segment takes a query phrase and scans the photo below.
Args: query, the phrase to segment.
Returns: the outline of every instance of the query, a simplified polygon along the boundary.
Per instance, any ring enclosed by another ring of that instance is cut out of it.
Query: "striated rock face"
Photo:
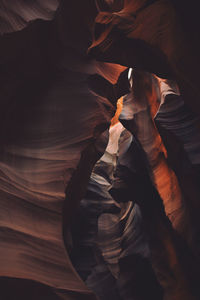
[[[0,16],[1,20],[0,29],[0,34],[3,34],[17,31],[22,29],[28,25],[28,23],[37,19],[50,20],[52,19],[59,5],[60,1],[56,0],[45,1],[39,0],[34,1],[30,0],[24,1],[26,0],[21,0],[17,1],[13,0],[2,0],[0,4]]]
[[[179,7],[180,1],[117,0],[29,1],[0,0],[0,131],[1,141],[0,154],[0,279],[3,299],[67,299],[164,300],[196,300],[200,298],[199,281],[199,234],[200,230],[199,217],[199,174],[200,153],[199,130],[199,55],[198,34],[193,33],[199,22],[193,22],[187,27],[185,6]],[[117,100],[123,97],[123,109],[118,123],[118,115],[114,117]],[[134,68],[130,80],[128,78],[129,68]]]
[[[113,105],[107,100],[106,95],[100,97],[89,88],[89,76],[96,73],[101,75],[112,83],[116,83],[120,73],[125,68],[99,63],[92,59],[88,58],[86,51],[91,39],[91,34],[87,26],[86,20],[79,20],[79,30],[82,24],[84,39],[79,41],[80,32],[76,39],[65,34],[65,29],[74,28],[76,21],[74,17],[76,2],[69,12],[67,4],[63,3],[53,21],[47,22],[42,20],[33,22],[21,31],[5,34],[1,38],[1,127],[0,192],[1,196],[0,239],[0,261],[1,267],[0,276],[27,279],[33,280],[47,285],[55,289],[62,289],[68,299],[89,296],[95,298],[81,280],[74,269],[69,259],[66,246],[68,242],[68,224],[84,192],[94,164],[106,147],[104,141],[102,147],[100,135],[108,126],[115,109]],[[92,15],[96,13],[96,8],[87,1]],[[30,7],[23,7],[31,20]],[[88,18],[92,17],[88,10]],[[9,20],[12,21],[12,15]]]

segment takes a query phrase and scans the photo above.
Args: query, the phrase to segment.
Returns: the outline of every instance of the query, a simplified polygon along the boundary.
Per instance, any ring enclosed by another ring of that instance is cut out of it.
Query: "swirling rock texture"
[[[195,3],[185,4],[178,0],[94,0],[74,1],[42,0],[28,1],[0,0],[0,106],[0,133],[1,137],[0,176],[0,276],[2,299],[103,299],[126,299],[191,300],[200,298],[199,281],[199,234],[200,230],[199,217],[199,164],[200,158],[199,125],[200,99],[199,80],[199,20]],[[120,118],[122,125],[115,120],[108,133],[109,123],[115,112],[117,99],[125,95],[123,109]],[[134,68],[128,81],[128,68]]]
[[[1,276],[5,277],[27,279],[50,286],[53,300],[55,293],[52,289],[60,289],[65,299],[89,298],[96,298],[84,284],[73,267],[68,257],[67,247],[70,242],[68,231],[68,224],[82,196],[94,164],[106,147],[106,142],[100,138],[101,133],[109,126],[109,121],[114,113],[114,106],[104,97],[99,96],[89,89],[89,75],[99,73],[115,84],[123,67],[99,63],[87,56],[87,51],[91,38],[89,27],[90,20],[96,15],[96,8],[92,0],[82,4],[74,2],[69,11],[66,1],[60,4],[55,18],[51,21],[37,20],[28,24],[23,30],[5,34],[1,38],[1,139],[2,143],[0,168],[1,176],[0,180],[1,200]],[[22,6],[29,17],[28,21],[32,19],[32,11],[41,11],[40,2],[34,4],[31,0],[30,6]],[[18,10],[19,2],[15,8],[13,2],[5,2],[3,7],[22,13]],[[86,19],[80,18],[74,18],[78,4],[80,14],[88,10]],[[5,294],[7,298],[12,299],[16,293],[9,288]],[[75,37],[71,28],[76,28],[77,19],[81,22],[76,29],[79,36]],[[47,19],[44,15],[37,14],[37,18]],[[44,295],[39,295],[40,299],[45,299]],[[43,8],[48,10],[50,3]],[[11,24],[13,19],[13,13],[10,18]],[[34,297],[30,290],[30,297]],[[65,190],[67,197],[65,201]]]

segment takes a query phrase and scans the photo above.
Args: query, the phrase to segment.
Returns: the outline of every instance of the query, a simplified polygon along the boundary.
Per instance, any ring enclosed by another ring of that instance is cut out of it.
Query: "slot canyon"
[[[0,295],[3,300],[200,300],[200,68],[200,23],[198,1],[163,0],[0,0],[0,187]]]

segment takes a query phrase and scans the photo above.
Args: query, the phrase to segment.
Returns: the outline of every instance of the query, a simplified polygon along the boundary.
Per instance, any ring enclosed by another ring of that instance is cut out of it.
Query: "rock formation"
[[[82,1],[46,0],[24,1],[0,0],[0,106],[0,134],[1,138],[0,159],[0,278],[2,299],[42,299],[74,299],[175,300],[196,300],[200,298],[199,282],[200,258],[199,234],[200,230],[199,215],[199,178],[200,148],[199,133],[200,95],[198,75],[200,63],[199,54],[199,22],[195,2],[187,5],[178,0],[86,0]],[[119,110],[115,116],[118,98],[123,108],[118,121]]]

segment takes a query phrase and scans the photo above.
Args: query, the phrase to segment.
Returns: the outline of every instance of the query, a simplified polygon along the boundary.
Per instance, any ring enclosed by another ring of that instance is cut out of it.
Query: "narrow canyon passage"
[[[192,204],[199,192],[195,168],[198,167],[198,154],[199,145],[197,135],[192,147],[188,147],[192,137],[187,132],[198,135],[195,124],[198,123],[198,117],[185,110],[184,103],[180,98],[180,93],[174,82],[162,80],[150,74],[133,71],[133,77],[132,82],[136,82],[140,88],[144,85],[146,89],[139,90],[139,94],[131,92],[124,97],[122,110],[121,98],[118,102],[118,109],[111,125],[109,132],[108,144],[104,154],[96,164],[92,172],[85,197],[81,200],[78,215],[72,227],[72,245],[71,259],[77,271],[81,277],[100,299],[148,299],[150,294],[155,299],[195,299],[198,289],[197,270],[196,266],[198,254],[196,252],[198,246],[193,244],[191,236],[187,236],[187,230],[191,230],[186,222],[191,221],[187,199],[187,191],[193,181],[194,194],[190,195]],[[167,134],[173,135],[173,154],[167,144],[162,144]],[[181,164],[176,159],[187,161],[187,169]],[[136,95],[141,97],[138,103],[132,100]],[[187,171],[189,167],[192,178],[188,179]],[[151,103],[152,115],[149,109],[149,101]],[[183,124],[187,130],[182,130]],[[185,121],[182,125],[181,118]],[[191,264],[188,269],[187,263]]]
[[[0,278],[1,296],[3,300],[150,300],[200,300],[200,220],[200,91],[199,78],[200,62],[199,55],[200,45],[199,41],[200,25],[197,6],[194,1],[186,4],[179,0],[23,0],[0,0],[0,206]]]

